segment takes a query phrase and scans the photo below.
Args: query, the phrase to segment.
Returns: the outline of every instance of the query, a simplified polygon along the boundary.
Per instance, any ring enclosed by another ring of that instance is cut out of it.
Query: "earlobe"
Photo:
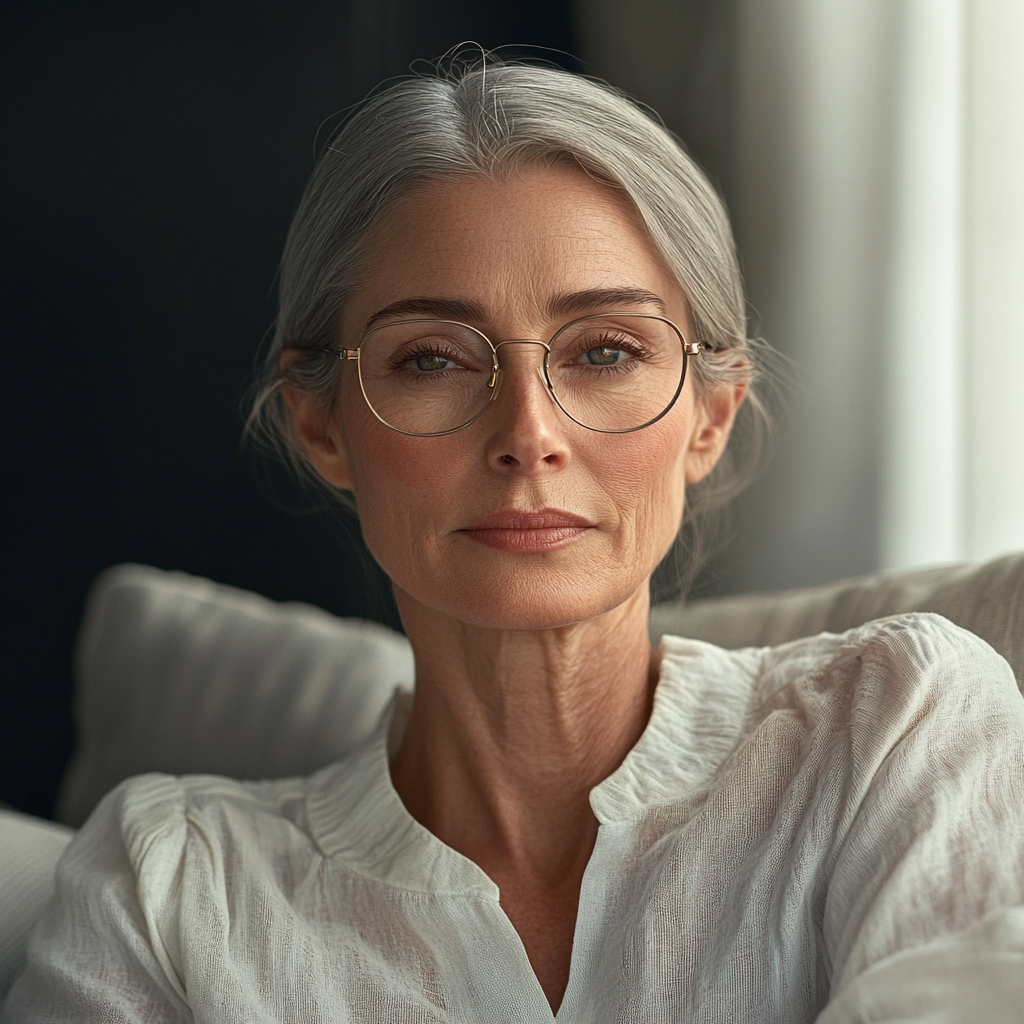
[[[747,382],[721,386],[705,399],[698,401],[695,411],[695,421],[688,447],[686,465],[686,481],[688,485],[697,483],[708,475],[717,463],[726,447],[737,412],[746,394]]]
[[[291,416],[291,423],[295,437],[318,474],[328,483],[337,488],[347,490],[353,490],[348,455],[341,428],[316,396],[286,384],[282,386],[282,396]]]

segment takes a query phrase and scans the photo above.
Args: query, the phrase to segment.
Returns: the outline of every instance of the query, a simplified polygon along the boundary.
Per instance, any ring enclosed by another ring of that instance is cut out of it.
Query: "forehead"
[[[681,289],[659,256],[638,213],[626,197],[574,167],[556,166],[524,170],[502,180],[460,178],[420,187],[400,202],[377,230],[368,251],[368,271],[346,306],[345,325],[355,330],[378,310],[411,297],[462,299],[482,307],[490,320],[541,323],[557,295],[603,290],[644,290],[661,297],[669,317],[685,318],[685,301]]]

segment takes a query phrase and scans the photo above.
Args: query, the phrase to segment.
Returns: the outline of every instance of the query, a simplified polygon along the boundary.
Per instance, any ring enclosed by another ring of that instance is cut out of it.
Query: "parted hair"
[[[367,266],[375,227],[416,187],[469,175],[497,179],[539,165],[569,162],[627,198],[637,210],[658,253],[679,282],[689,302],[692,332],[705,350],[689,363],[699,396],[744,379],[750,383],[725,454],[706,479],[688,488],[683,528],[661,574],[662,588],[677,593],[687,587],[714,546],[716,512],[748,484],[759,467],[770,422],[760,391],[771,350],[748,332],[745,298],[729,220],[722,200],[677,139],[648,111],[605,83],[553,68],[503,62],[487,56],[472,62],[458,62],[388,84],[355,107],[323,149],[290,227],[280,267],[278,312],[273,337],[262,360],[247,421],[247,434],[305,478],[351,507],[350,496],[321,481],[294,435],[282,391],[283,384],[319,395],[327,409],[336,399],[343,364],[323,349],[339,346],[341,309]],[[300,353],[282,370],[282,353],[292,348]]]

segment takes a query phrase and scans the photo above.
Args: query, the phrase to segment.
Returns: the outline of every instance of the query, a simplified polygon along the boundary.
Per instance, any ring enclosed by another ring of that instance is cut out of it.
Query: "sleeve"
[[[1009,665],[980,639],[937,616],[913,616],[894,621],[855,658],[857,679],[851,690],[849,757],[852,764],[847,822],[843,823],[824,912],[824,938],[832,969],[832,998],[817,1024],[897,1024],[1007,1024],[1024,1020],[1024,705]]]
[[[152,774],[127,781],[106,796],[70,844],[58,864],[54,898],[31,935],[26,969],[13,987],[0,1017],[2,1024],[29,1022],[63,1022],[117,1024],[190,1024],[193,1020],[175,963],[180,960],[175,940],[174,913],[186,832],[183,791],[177,779]]]

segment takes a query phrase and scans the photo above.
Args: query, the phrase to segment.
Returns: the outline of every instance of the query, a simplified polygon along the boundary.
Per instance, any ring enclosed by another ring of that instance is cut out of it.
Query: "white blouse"
[[[434,1024],[673,1022],[1010,1022],[1024,1018],[1024,706],[1008,665],[981,640],[935,615],[910,614],[769,649],[727,650],[667,636],[651,722],[622,765],[590,794],[600,832],[582,883],[568,986],[555,1019],[491,880],[473,863],[440,841],[410,817],[390,783],[388,759],[389,711],[374,735],[348,758],[309,777],[266,782],[150,775],[127,781],[106,797],[61,859],[56,899],[33,936],[28,967],[8,1000],[3,1021]]]

